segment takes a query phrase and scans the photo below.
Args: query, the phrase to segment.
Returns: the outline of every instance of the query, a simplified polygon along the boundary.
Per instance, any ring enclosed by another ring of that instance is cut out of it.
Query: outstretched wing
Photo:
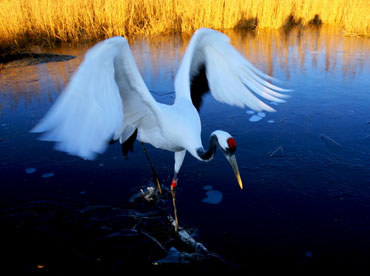
[[[247,106],[256,111],[266,110],[271,112],[275,110],[262,101],[262,99],[280,103],[288,96],[280,93],[289,91],[273,85],[269,82],[274,79],[255,68],[251,63],[250,63],[229,44],[229,38],[225,35],[219,32],[209,29],[202,28],[195,32],[189,44],[178,72],[175,81],[176,98],[190,98],[198,110],[201,104],[202,97],[206,92],[210,91],[214,98],[220,102],[241,107]]]
[[[113,37],[97,44],[86,53],[85,58],[62,93],[47,114],[31,132],[46,132],[40,140],[56,141],[56,149],[88,159],[94,159],[98,153],[103,153],[111,139],[119,139],[123,142],[131,136],[138,127],[155,127],[157,110],[157,104],[147,88],[140,74],[127,41],[122,37]]]

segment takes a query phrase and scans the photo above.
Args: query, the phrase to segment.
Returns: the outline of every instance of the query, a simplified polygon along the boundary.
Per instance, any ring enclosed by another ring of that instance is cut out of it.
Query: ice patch
[[[211,185],[207,185],[203,186],[203,189],[205,190],[209,190],[213,189],[213,186]]]
[[[266,115],[264,112],[259,112],[256,114],[260,117],[264,118]]]
[[[271,124],[276,122],[273,120],[268,120],[267,122]]]
[[[31,174],[35,172],[36,172],[36,168],[26,168],[25,171],[27,174]]]
[[[246,113],[251,115],[255,113],[253,110],[250,110],[246,111]]]
[[[222,200],[223,196],[221,192],[216,190],[210,189],[208,191],[207,189],[206,195],[207,197],[202,200],[202,202],[210,204],[215,204],[213,205],[219,204]]]
[[[256,122],[261,120],[263,118],[261,117],[256,115],[252,115],[249,119],[250,122]]]
[[[271,102],[268,104],[277,106],[279,104],[275,102]]]
[[[48,178],[54,176],[54,173],[52,172],[48,173],[46,173],[41,175],[41,177],[46,178]]]

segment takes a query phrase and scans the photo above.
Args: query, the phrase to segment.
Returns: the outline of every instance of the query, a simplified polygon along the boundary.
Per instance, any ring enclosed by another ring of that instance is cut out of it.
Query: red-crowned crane
[[[215,99],[220,102],[241,107],[248,107],[255,111],[276,111],[261,100],[265,100],[281,103],[287,95],[280,93],[288,91],[271,84],[272,78],[258,70],[231,46],[227,36],[214,30],[203,28],[196,31],[190,41],[175,79],[176,98],[172,105],[161,104],[155,101],[141,77],[128,43],[124,37],[115,37],[104,40],[93,47],[87,52],[85,58],[58,99],[47,114],[32,131],[37,132],[46,132],[41,139],[56,142],[56,149],[90,160],[105,151],[110,140],[118,140],[122,143],[133,137],[143,143],[148,143],[157,148],[174,152],[175,161],[173,178],[171,186],[175,212],[176,230],[178,226],[175,201],[175,192],[179,171],[187,152],[200,161],[211,161],[218,146],[231,164],[241,190],[243,186],[235,157],[236,143],[233,137],[225,131],[217,130],[210,134],[208,149],[204,148],[201,139],[201,123],[198,111],[204,94],[210,92]]]

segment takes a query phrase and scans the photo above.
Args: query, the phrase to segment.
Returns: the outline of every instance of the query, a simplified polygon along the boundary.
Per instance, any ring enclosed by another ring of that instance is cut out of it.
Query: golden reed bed
[[[56,42],[78,42],[95,40],[116,35],[130,36],[140,34],[157,34],[181,31],[189,32],[201,27],[207,27],[217,29],[244,28],[279,28],[284,26],[288,23],[297,23],[301,26],[306,26],[316,17],[316,23],[320,21],[325,25],[340,27],[347,34],[370,36],[370,0],[225,0],[61,0],[0,0],[0,50],[23,48],[31,44],[35,44],[45,46],[52,45]]]

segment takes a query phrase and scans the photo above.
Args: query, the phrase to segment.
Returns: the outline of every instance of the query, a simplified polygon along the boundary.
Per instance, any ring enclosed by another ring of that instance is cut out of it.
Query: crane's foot
[[[176,195],[177,179],[173,179],[171,185],[171,192],[173,203],[174,212],[175,224],[175,231],[178,232],[179,228],[177,212],[176,203],[176,199],[175,197]]]

